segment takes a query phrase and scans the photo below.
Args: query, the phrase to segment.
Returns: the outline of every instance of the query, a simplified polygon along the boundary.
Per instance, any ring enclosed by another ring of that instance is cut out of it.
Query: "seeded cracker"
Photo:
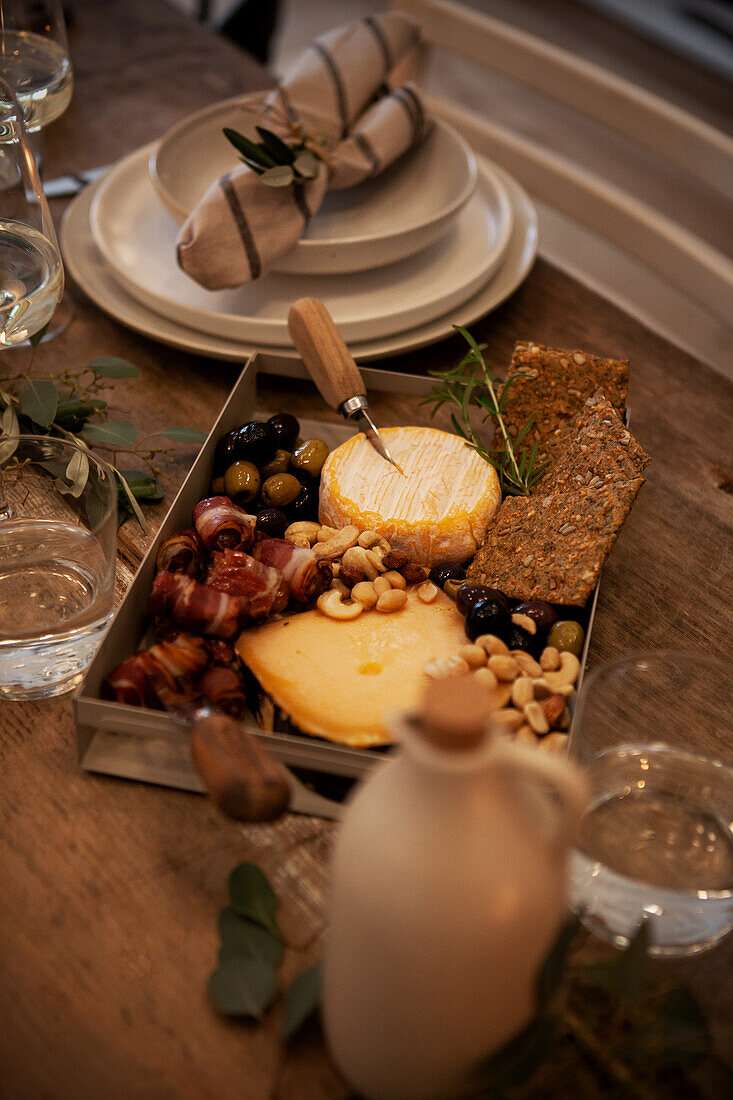
[[[524,442],[530,446],[535,439],[540,440],[540,459],[550,456],[564,429],[587,401],[600,389],[621,417],[624,413],[628,388],[629,364],[627,360],[604,359],[579,351],[565,351],[527,342],[517,342],[511,361],[510,374],[519,371],[530,374],[529,378],[516,380],[511,384],[510,397],[503,414],[510,435],[516,435],[530,416],[535,413],[535,422]]]
[[[644,480],[640,477],[633,480],[541,496],[505,498],[484,542],[468,571],[467,580],[497,588],[511,599],[538,600],[572,606],[583,606],[595,587],[603,564]]]
[[[591,488],[613,482],[633,480],[639,477],[650,461],[649,456],[626,428],[613,407],[599,390],[584,406],[559,439],[554,458],[543,477],[540,491],[549,493],[570,490],[586,486]]]

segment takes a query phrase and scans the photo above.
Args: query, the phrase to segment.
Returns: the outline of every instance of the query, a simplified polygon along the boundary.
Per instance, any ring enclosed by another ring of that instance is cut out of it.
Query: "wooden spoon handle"
[[[287,772],[281,764],[272,758],[244,726],[226,715],[213,715],[197,719],[191,728],[191,754],[196,770],[218,808],[228,816],[240,821],[255,822],[271,821],[281,816],[287,809],[290,801],[291,789]]]
[[[335,410],[351,397],[366,395],[366,388],[360,372],[325,306],[320,300],[312,298],[301,298],[291,306],[288,317],[289,330],[295,346],[325,401]]]

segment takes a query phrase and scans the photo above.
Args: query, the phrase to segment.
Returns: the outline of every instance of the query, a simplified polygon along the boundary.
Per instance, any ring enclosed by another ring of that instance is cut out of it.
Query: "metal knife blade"
[[[58,177],[43,182],[44,192],[47,198],[57,198],[73,196],[83,189],[86,185],[100,178],[107,170],[109,166],[105,165]]]

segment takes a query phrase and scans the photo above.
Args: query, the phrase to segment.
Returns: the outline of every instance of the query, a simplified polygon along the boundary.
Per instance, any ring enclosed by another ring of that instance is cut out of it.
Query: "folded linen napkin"
[[[242,164],[213,183],[181,227],[177,242],[178,264],[190,276],[209,290],[238,286],[263,274],[277,257],[292,249],[319,207],[328,188],[347,188],[379,173],[421,138],[429,127],[420,99],[411,83],[390,91],[388,80],[396,64],[419,39],[419,27],[415,20],[401,12],[388,12],[349,23],[315,39],[276,89],[258,107],[258,122],[287,141],[297,125],[324,151],[315,178],[277,188],[266,186],[254,170]]]

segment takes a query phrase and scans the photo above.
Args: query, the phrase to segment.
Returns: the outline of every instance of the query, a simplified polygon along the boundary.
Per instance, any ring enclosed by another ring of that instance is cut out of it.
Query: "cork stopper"
[[[486,737],[488,716],[494,705],[490,690],[467,677],[451,677],[432,681],[426,687],[414,727],[417,733],[432,745],[450,751],[463,751],[478,747]]]

